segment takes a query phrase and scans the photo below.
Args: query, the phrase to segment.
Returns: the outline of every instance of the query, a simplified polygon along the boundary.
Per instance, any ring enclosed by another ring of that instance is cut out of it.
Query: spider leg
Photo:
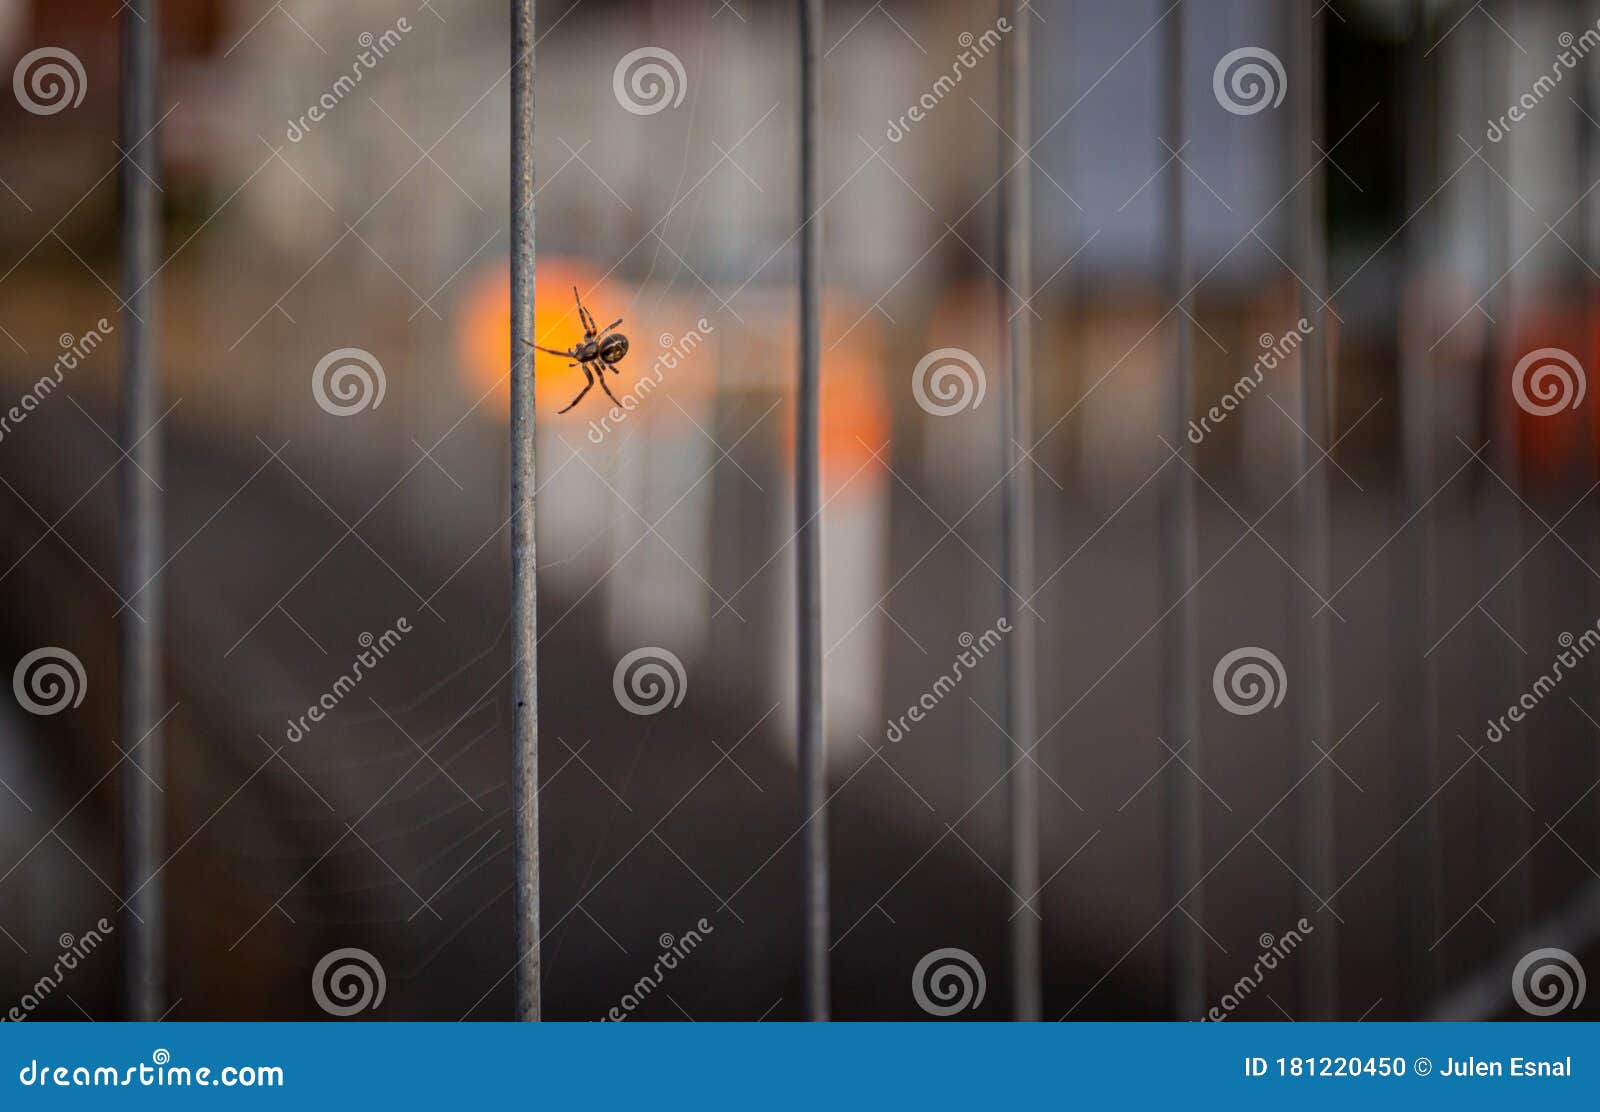
[[[566,350],[553,349],[536,344],[529,341],[523,341],[528,346],[546,353],[570,358],[572,353]]]
[[[586,385],[573,400],[568,406],[558,411],[560,413],[564,413],[575,407],[582,398],[587,394],[594,384],[594,376],[586,365],[579,365],[583,366],[586,377]]]
[[[573,286],[574,294],[580,316],[580,321],[585,331],[585,339],[592,339],[596,334],[593,319],[582,305],[581,300],[576,286]]]
[[[597,376],[602,387],[607,395],[616,406],[620,407],[621,403],[611,391],[604,379],[603,370]]]
[[[602,335],[610,332],[616,328],[622,323],[624,318],[619,318],[613,322],[600,332]]]

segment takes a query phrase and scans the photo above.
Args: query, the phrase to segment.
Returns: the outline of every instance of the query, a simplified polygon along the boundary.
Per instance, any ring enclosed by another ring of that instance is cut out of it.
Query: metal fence
[[[120,537],[122,737],[133,740],[122,776],[123,869],[130,890],[123,913],[128,1018],[157,1019],[166,1007],[160,800],[153,789],[163,764],[160,658],[162,654],[161,433],[151,433],[160,413],[159,250],[158,0],[130,0],[122,23],[121,230],[124,347]],[[1041,928],[1023,896],[1040,888],[1037,688],[1040,665],[1029,601],[1034,597],[1033,385],[1037,369],[1028,306],[1033,295],[1029,3],[1010,0],[1013,26],[998,76],[1004,128],[999,284],[1005,298],[1004,537],[1008,616],[1017,632],[1006,648],[1005,715],[1010,900],[1010,996],[1015,1019],[1041,1019]],[[1171,1017],[1202,1018],[1207,980],[1200,781],[1185,770],[1203,755],[1196,707],[1201,681],[1196,651],[1196,456],[1185,435],[1195,405],[1194,274],[1182,173],[1172,171],[1165,193],[1170,370],[1164,379],[1161,428],[1176,461],[1160,482],[1161,704],[1165,753],[1164,891],[1173,909],[1165,964]],[[821,603],[827,585],[820,546],[819,375],[822,240],[821,213],[822,2],[797,0],[799,277],[795,488],[799,791],[805,823],[803,865],[805,1012],[813,1020],[829,1019],[830,918]],[[510,4],[512,381],[511,444],[514,766],[518,1019],[540,1019],[539,697],[536,664],[533,423],[534,149],[534,4],[513,0]],[[1505,1003],[1498,973],[1445,986],[1429,943],[1439,932],[1440,831],[1427,805],[1442,786],[1436,746],[1438,684],[1425,645],[1434,553],[1426,522],[1404,538],[1403,602],[1393,615],[1407,709],[1395,752],[1401,869],[1397,936],[1407,1000],[1459,1017],[1492,1015]],[[1337,439],[1338,362],[1330,345],[1323,44],[1329,4],[1296,0],[1290,14],[1294,119],[1285,136],[1300,183],[1292,204],[1299,312],[1312,326],[1301,355],[1299,464],[1303,473],[1294,495],[1297,566],[1316,588],[1329,582],[1329,511],[1324,460]],[[1302,915],[1319,917],[1340,885],[1333,788],[1329,621],[1296,618],[1296,777],[1308,786],[1295,801],[1293,865]],[[1406,208],[1419,211],[1441,186],[1430,143],[1436,116],[1423,59],[1431,33],[1464,16],[1415,1],[1406,8],[1403,163]],[[1429,431],[1436,404],[1426,337],[1410,317],[1400,338],[1404,485],[1409,512],[1421,515],[1438,480]],[[1184,53],[1193,4],[1173,3],[1163,18],[1162,127],[1173,149],[1186,146],[1185,73],[1199,62]],[[1591,894],[1539,923],[1524,885],[1504,934],[1516,948],[1557,933],[1573,949],[1592,943],[1600,919]],[[1346,1016],[1334,946],[1326,938],[1300,966],[1308,1018]],[[1503,284],[1485,314],[1501,334],[1486,344],[1475,390],[1486,393],[1502,371],[1513,307]],[[1512,566],[1524,549],[1515,505],[1488,526],[1498,544],[1484,546],[1490,568]],[[1512,89],[1510,44],[1487,31],[1478,36],[1484,71],[1495,88]],[[1495,452],[1501,474],[1515,476],[1519,458],[1515,412],[1501,405]],[[1420,273],[1430,252],[1428,220],[1402,229],[1407,266]],[[1520,845],[1533,845],[1525,813],[1514,807],[1493,814],[1495,829]],[[1492,274],[1509,268],[1504,211],[1488,221]],[[1495,667],[1520,679],[1524,657],[1503,646]],[[1582,163],[1592,173],[1600,143],[1585,129]],[[1509,174],[1503,145],[1486,152],[1498,174]],[[1596,224],[1589,204],[1583,251],[1592,252]],[[1517,766],[1512,789],[1527,791],[1527,768]],[[1583,103],[1596,104],[1596,80],[1584,84]]]

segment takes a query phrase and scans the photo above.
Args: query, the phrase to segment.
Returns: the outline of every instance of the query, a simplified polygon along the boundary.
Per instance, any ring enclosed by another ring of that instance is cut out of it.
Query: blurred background
[[[1568,665],[1521,722],[1491,728],[1600,616],[1596,404],[1518,407],[1512,371],[1537,348],[1595,365],[1600,159],[1600,4],[1346,0],[1311,5],[1325,50],[1315,179],[1325,190],[1326,279],[1295,255],[1305,184],[1293,123],[1303,91],[1285,3],[1185,0],[1174,67],[1171,0],[1031,3],[1033,138],[1027,159],[999,125],[1006,11],[989,3],[829,2],[822,117],[824,602],[834,1012],[839,1019],[923,1018],[912,973],[932,950],[964,949],[987,977],[971,1019],[1010,1015],[1007,938],[1014,913],[1040,917],[1045,1019],[1171,1018],[1175,931],[1198,938],[1205,1009],[1238,1019],[1517,1017],[1512,971],[1536,947],[1600,956],[1600,704],[1593,661]],[[168,0],[162,19],[160,353],[166,586],[164,844],[171,1019],[321,1018],[312,971],[331,950],[359,946],[382,963],[387,993],[367,1018],[503,1019],[512,1013],[508,487],[508,17],[491,0]],[[545,1014],[554,1019],[793,1019],[802,1017],[792,555],[798,84],[793,6],[760,0],[543,0],[537,11],[537,332],[553,348],[579,340],[573,286],[601,325],[621,316],[632,348],[604,399],[565,360],[538,356],[538,527]],[[81,660],[83,701],[48,716],[0,699],[0,1005],[36,1019],[119,1016],[119,877],[116,592],[119,350],[117,0],[0,0],[0,54],[15,76],[0,128],[0,655],[9,671],[43,645]],[[1007,291],[999,279],[1002,177],[1031,174],[1035,483],[1041,890],[1008,892],[1004,651],[982,658],[917,723],[900,720],[1017,601],[1001,575]],[[1162,490],[1178,466],[1163,419],[1180,319],[1192,342],[1195,540],[1196,736],[1164,739]],[[1325,297],[1331,430],[1303,428],[1298,350],[1259,364],[1301,320],[1306,289]],[[1244,645],[1283,661],[1282,703],[1237,715],[1214,693],[1213,668]],[[1221,59],[1244,46],[1282,60],[1286,100],[1230,110],[1214,82]],[[1197,792],[1201,889],[1180,910],[1170,892],[1172,782]],[[645,647],[681,662],[676,704],[631,711],[618,663]],[[1328,567],[1307,566],[1295,491],[1310,478],[1327,492]],[[955,347],[967,401],[919,404],[919,362]],[[28,54],[69,51],[67,103],[28,83]],[[1322,685],[1331,734],[1305,738],[1299,701]],[[1174,314],[1170,266],[1181,248],[1194,283],[1187,314]],[[692,930],[699,943],[665,975],[651,971]],[[1306,631],[1332,647],[1319,680]]]

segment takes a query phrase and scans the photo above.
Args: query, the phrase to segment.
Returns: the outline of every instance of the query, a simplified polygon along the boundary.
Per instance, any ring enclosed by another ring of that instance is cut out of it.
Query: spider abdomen
[[[614,365],[620,362],[629,351],[629,343],[625,335],[618,333],[610,333],[599,342],[599,356],[607,365]]]

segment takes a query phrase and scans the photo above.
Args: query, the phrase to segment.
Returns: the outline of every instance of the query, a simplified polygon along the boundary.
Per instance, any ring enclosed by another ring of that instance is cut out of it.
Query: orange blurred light
[[[823,497],[829,499],[848,485],[851,492],[867,492],[882,480],[888,447],[890,417],[883,380],[884,332],[867,305],[842,290],[824,289],[820,315],[820,445]],[[767,325],[776,339],[777,356],[772,366],[783,370],[786,393],[792,396],[798,353],[798,329],[791,309],[782,318]],[[783,458],[792,471],[794,438],[793,412],[784,425]]]
[[[503,259],[478,271],[467,283],[458,308],[457,335],[460,374],[474,398],[487,394],[484,405],[503,418],[509,416],[511,319],[509,268]],[[572,291],[575,285],[599,325],[609,324],[631,299],[631,291],[623,284],[603,278],[599,269],[580,259],[541,256],[537,262],[534,331],[538,343],[553,348],[569,348],[583,337]],[[553,418],[584,388],[584,372],[561,357],[536,351],[534,368],[537,384],[535,399],[539,418]],[[587,420],[581,405],[558,419],[576,421]]]
[[[1523,375],[1523,384],[1539,402],[1551,400],[1537,391],[1552,384],[1538,380],[1540,366],[1548,367],[1552,359],[1534,357],[1540,349],[1555,348],[1571,354],[1587,367],[1594,365],[1588,348],[1594,324],[1586,319],[1583,303],[1559,290],[1543,290],[1520,308],[1511,331],[1514,347],[1495,362],[1490,385],[1496,404],[1514,421],[1521,477],[1531,483],[1554,483],[1573,474],[1586,453],[1592,450],[1586,442],[1593,435],[1594,405],[1582,406],[1535,414],[1518,406],[1512,388],[1520,362],[1526,357],[1530,365]]]

